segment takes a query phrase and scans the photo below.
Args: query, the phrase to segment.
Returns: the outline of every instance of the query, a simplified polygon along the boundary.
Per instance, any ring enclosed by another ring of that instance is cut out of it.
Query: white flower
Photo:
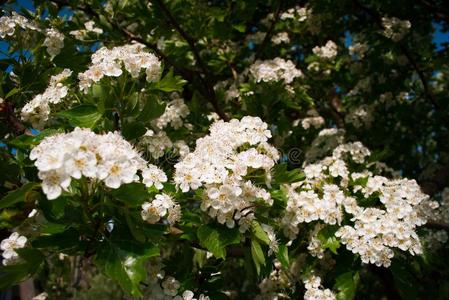
[[[8,265],[14,263],[19,257],[16,251],[14,250],[19,249],[25,247],[26,241],[27,243],[27,239],[25,236],[21,236],[16,232],[14,232],[7,238],[1,241],[0,246],[0,250],[2,250],[3,262],[4,265]]]
[[[137,43],[116,47],[110,49],[103,47],[97,50],[91,57],[92,64],[87,71],[78,74],[79,82],[80,80],[79,86],[81,90],[86,92],[93,82],[97,82],[105,76],[118,77],[123,73],[123,66],[126,71],[130,73],[133,78],[137,78],[140,74],[140,70],[144,69],[147,76],[147,81],[154,81],[158,80],[161,72],[161,63],[156,56],[143,50],[143,45]],[[73,34],[79,34],[77,31]],[[90,27],[90,24],[85,27]]]
[[[320,57],[320,58],[327,59],[334,59],[337,55],[337,46],[333,41],[329,40],[325,45],[321,47],[317,46],[312,49],[313,53]]]
[[[100,166],[97,173],[99,179],[104,180],[107,187],[114,188],[114,189],[119,188],[122,183],[130,183],[134,181],[137,168],[136,166],[127,161],[109,161],[104,164]]]
[[[382,20],[382,24],[384,28],[383,34],[388,38],[389,38],[396,42],[400,41],[408,32],[411,27],[411,25],[410,21],[406,20],[401,20],[395,17],[383,17]]]
[[[31,150],[30,159],[35,161],[35,165],[39,171],[38,175],[42,182],[43,191],[49,199],[55,199],[61,194],[62,190],[67,190],[72,178],[79,179],[83,176],[89,178],[104,181],[106,186],[114,189],[119,187],[123,184],[139,181],[138,170],[142,171],[143,182],[148,186],[154,185],[158,188],[162,188],[162,182],[166,182],[167,178],[164,172],[153,165],[148,165],[134,148],[117,133],[110,133],[98,135],[87,129],[77,128],[68,134],[59,134],[44,138],[39,145]]]
[[[55,104],[59,103],[67,96],[68,92],[68,88],[60,82],[64,80],[72,75],[72,71],[68,69],[64,69],[61,73],[55,75],[50,78],[50,83],[46,90],[41,94],[36,95],[33,99],[24,106],[21,111],[21,116],[22,120],[31,122],[34,128],[41,129],[45,123],[48,119],[50,114],[50,104]]]
[[[150,166],[142,171],[142,176],[143,178],[142,182],[148,187],[150,187],[154,185],[159,190],[163,188],[163,182],[167,182],[167,177],[165,173],[160,169],[154,165],[150,165]]]
[[[64,46],[64,35],[55,29],[51,28],[52,29],[47,29],[46,34],[46,38],[43,43],[43,46],[47,47],[47,52],[51,55],[49,56],[53,57],[59,54],[61,50]]]
[[[294,64],[291,60],[285,60],[279,57],[272,60],[267,60],[263,61],[257,60],[254,64],[250,66],[249,71],[256,81],[257,82],[262,82],[278,81],[282,80],[288,84],[292,82],[295,78],[303,76],[301,70],[297,69]]]
[[[180,283],[174,278],[170,276],[168,276],[161,284],[165,294],[169,296],[176,296],[180,287]]]
[[[208,212],[211,217],[216,218],[218,222],[232,228],[242,215],[242,210],[247,215],[251,213],[252,202],[259,200],[265,201],[267,205],[272,205],[273,201],[267,191],[254,185],[251,181],[245,179],[248,169],[262,169],[266,176],[268,183],[270,177],[269,172],[279,158],[279,153],[274,147],[268,144],[267,140],[271,137],[271,133],[268,129],[268,125],[259,118],[246,116],[239,120],[234,119],[228,122],[218,121],[211,125],[209,135],[197,140],[195,150],[184,156],[180,162],[175,165],[176,170],[174,180],[177,186],[184,192],[204,186],[203,199],[201,209]],[[244,232],[248,224],[242,221],[239,225]],[[243,144],[248,148],[243,151],[239,149]]]
[[[167,217],[167,221],[172,225],[177,222],[181,219],[181,209],[180,205],[175,202],[172,197],[167,194],[163,193],[155,196],[155,199],[151,202],[146,202],[142,204],[142,208],[141,215],[143,220],[151,224],[158,222],[162,217]]]
[[[58,198],[61,194],[63,189],[67,190],[70,185],[71,181],[70,175],[66,173],[63,169],[57,169],[53,170],[45,171],[40,171],[38,174],[39,179],[43,180],[42,185],[42,191],[46,194],[48,199],[51,200]]]
[[[321,285],[321,278],[317,276],[311,275],[310,277],[304,280],[306,291],[304,295],[304,299],[307,300],[335,300],[336,298],[335,294],[329,289],[323,289]]]

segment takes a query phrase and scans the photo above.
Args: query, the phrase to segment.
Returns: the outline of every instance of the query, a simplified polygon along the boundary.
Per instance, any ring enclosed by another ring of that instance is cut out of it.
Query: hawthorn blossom
[[[30,159],[35,161],[35,165],[39,170],[38,175],[42,182],[42,188],[48,199],[55,199],[61,195],[62,191],[68,191],[72,179],[79,179],[83,176],[87,178],[103,181],[107,187],[114,189],[119,188],[121,185],[141,180],[137,171],[142,171],[142,180],[147,187],[154,186],[161,189],[161,183],[167,180],[165,173],[157,167],[146,163],[136,150],[116,132],[99,135],[88,129],[75,128],[72,132],[65,134],[58,134],[44,138],[30,153]]]
[[[17,261],[19,259],[19,255],[18,254],[15,250],[17,249],[24,248],[27,241],[27,239],[25,236],[21,236],[16,232],[14,232],[7,238],[1,241],[0,246],[0,250],[4,251],[3,252],[2,254],[3,258],[3,265],[10,265]]]
[[[145,51],[143,45],[136,43],[120,46],[110,49],[103,47],[98,50],[92,55],[91,60],[92,63],[87,71],[78,74],[80,90],[87,93],[88,88],[94,83],[100,81],[104,76],[111,77],[119,77],[123,72],[123,67],[133,78],[137,78],[140,74],[141,70],[144,69],[147,76],[147,81],[151,82],[155,81],[159,78],[161,71],[161,63],[154,54],[149,53]]]
[[[277,150],[266,141],[272,136],[266,124],[260,118],[246,116],[240,120],[234,119],[228,122],[220,121],[215,122],[210,128],[210,134],[197,140],[195,150],[186,155],[180,162],[175,165],[176,172],[174,178],[175,183],[183,192],[187,192],[191,189],[196,191],[200,186],[204,188],[203,198],[201,209],[208,212],[211,217],[216,218],[218,222],[229,227],[234,227],[236,223],[244,214],[248,215],[251,211],[251,203],[259,198],[269,205],[273,203],[269,193],[261,187],[257,187],[250,181],[245,179],[246,175],[253,170],[262,169],[267,175],[279,156]],[[248,229],[244,222],[238,222],[242,229]],[[244,145],[248,145],[247,149],[243,151],[238,149]]]

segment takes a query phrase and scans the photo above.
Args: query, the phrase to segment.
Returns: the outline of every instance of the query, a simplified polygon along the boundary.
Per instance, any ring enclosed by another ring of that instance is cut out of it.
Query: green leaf
[[[97,107],[93,105],[81,105],[66,111],[60,112],[56,115],[66,118],[74,126],[82,127],[86,128],[90,128],[94,127],[97,122],[101,119],[102,115],[97,109]]]
[[[323,249],[327,249],[331,250],[334,254],[337,254],[337,250],[341,245],[339,240],[335,237],[335,233],[338,229],[338,227],[336,226],[326,226],[318,232],[317,237],[320,241],[322,244]]]
[[[240,231],[236,228],[225,228],[217,226],[207,225],[202,225],[197,231],[197,235],[201,246],[204,247],[212,253],[216,257],[225,259],[226,255],[226,246],[233,244],[238,244],[240,241]]]
[[[44,257],[41,252],[35,249],[25,248],[20,249],[15,250],[19,255],[21,259],[18,263],[10,266],[4,266],[0,268],[0,290],[13,286],[26,279],[31,276],[38,271],[43,261]]]
[[[155,97],[151,96],[147,98],[143,108],[137,119],[137,120],[145,123],[159,117],[164,113],[166,105],[163,102],[159,101],[157,97]]]
[[[417,287],[421,284],[416,280],[416,275],[413,274],[414,272],[413,268],[410,266],[410,262],[403,259],[398,258],[394,260],[393,259],[390,269],[393,276],[394,281],[394,285],[399,293],[402,299],[419,299]]]
[[[237,30],[237,31],[242,33],[245,32],[246,28],[246,25],[244,24],[235,24],[237,25],[233,25],[232,27]]]
[[[169,69],[171,70],[159,81],[155,83],[153,88],[159,90],[166,92],[182,91],[182,87],[184,86],[187,81],[183,79],[179,76],[173,74],[173,69]]]
[[[270,193],[271,197],[282,207],[285,207],[288,201],[287,194],[287,188],[283,185],[282,185],[279,190],[271,190]]]
[[[35,145],[39,144],[41,140],[42,140],[46,137],[59,133],[63,132],[62,129],[46,129],[38,133],[37,135],[32,135],[24,134],[17,137],[8,143],[10,146],[21,149],[30,149],[34,147]]]
[[[338,292],[336,296],[337,300],[350,300],[354,299],[356,293],[357,287],[360,277],[358,272],[353,271],[349,271],[349,272],[344,273],[336,277],[336,282],[334,286],[334,290],[337,290]]]
[[[278,252],[276,254],[277,259],[278,259],[285,268],[288,268],[289,266],[289,261],[288,248],[286,245],[282,244],[280,244],[278,248]]]
[[[265,256],[263,251],[258,241],[254,239],[252,239],[251,242],[251,252],[252,258],[256,268],[257,273],[259,276],[261,269],[261,265],[265,266]]]
[[[0,200],[0,209],[6,208],[11,206],[19,202],[26,201],[27,197],[28,196],[30,191],[39,186],[39,184],[38,183],[30,182],[11,192],[10,192],[4,197]]]
[[[140,282],[144,282],[147,277],[147,271],[145,265],[148,258],[159,255],[159,251],[158,247],[151,245],[138,244],[131,241],[115,242],[105,241],[99,245],[95,259],[95,264],[103,274],[118,282],[123,289],[135,297],[140,297],[142,294],[139,288]]]
[[[257,238],[260,242],[262,242],[267,245],[269,245],[270,241],[268,236],[266,232],[265,232],[260,224],[260,223],[255,220],[253,220],[251,224],[251,232],[253,236]]]
[[[68,229],[62,232],[46,235],[41,236],[36,238],[32,243],[33,247],[38,248],[47,248],[56,249],[60,251],[65,251],[70,250],[76,248],[80,245],[79,233],[76,229],[72,228],[68,228]]]
[[[287,166],[286,162],[281,164],[277,165],[273,168],[274,173],[273,177],[273,181],[277,184],[290,183],[301,181],[305,179],[305,176],[303,172],[298,168],[299,169],[294,169],[290,171],[287,171]]]
[[[18,93],[19,91],[20,93],[20,89],[16,88],[13,88],[13,89],[9,91],[5,97],[5,99],[6,99]]]
[[[132,140],[144,135],[147,130],[145,126],[141,123],[134,121],[135,122],[128,123],[124,123],[122,127],[122,135],[128,140]]]
[[[127,184],[120,186],[120,188],[112,190],[111,194],[118,200],[129,205],[134,207],[142,205],[145,201],[149,199],[149,194],[148,196],[147,190],[144,184],[135,182],[133,183]]]

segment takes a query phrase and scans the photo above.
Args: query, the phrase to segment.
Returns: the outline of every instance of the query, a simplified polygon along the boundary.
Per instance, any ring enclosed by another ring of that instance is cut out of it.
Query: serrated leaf
[[[174,75],[173,73],[173,69],[169,69],[171,70],[159,81],[155,83],[153,88],[159,90],[166,92],[168,92],[181,91],[183,86],[184,86],[187,81],[185,80],[180,76]]]
[[[38,248],[47,248],[56,249],[59,251],[65,251],[70,250],[76,248],[80,246],[79,233],[75,228],[69,228],[64,231],[52,234],[44,235],[36,238],[32,243],[33,247]]]
[[[318,232],[317,237],[320,241],[322,244],[322,248],[331,250],[334,254],[338,254],[337,250],[341,245],[339,240],[335,237],[335,233],[338,229],[338,227],[336,226],[326,226]]]
[[[90,128],[94,127],[97,122],[101,119],[102,115],[98,110],[96,106],[90,105],[81,105],[66,111],[60,112],[56,115],[66,118],[74,126],[86,128]]]
[[[287,166],[286,162],[281,164],[277,165],[273,168],[273,182],[277,184],[292,183],[304,180],[305,176],[303,172],[299,169],[294,169],[289,171],[287,170]]]
[[[333,289],[339,291],[336,295],[337,300],[351,300],[355,298],[357,287],[360,277],[358,272],[350,271],[345,273],[344,273],[336,277],[336,282]]]
[[[39,184],[38,183],[30,182],[13,191],[10,192],[4,197],[0,200],[0,209],[6,208],[11,206],[15,204],[26,200],[29,193],[31,191],[35,188],[39,186]]]
[[[206,225],[202,225],[197,231],[197,235],[201,246],[205,248],[211,252],[216,257],[225,259],[226,255],[226,246],[233,244],[238,244],[240,241],[240,232],[235,228],[223,228],[218,226]]]
[[[95,264],[103,274],[118,282],[123,289],[135,297],[143,296],[140,290],[140,282],[144,282],[147,277],[147,271],[145,267],[146,261],[151,257],[159,255],[159,249],[153,245],[138,244],[132,241],[114,242],[105,241],[99,245],[95,259]]]

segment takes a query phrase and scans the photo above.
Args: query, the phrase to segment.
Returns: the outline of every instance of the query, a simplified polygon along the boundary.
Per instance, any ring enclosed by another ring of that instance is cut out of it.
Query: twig
[[[9,101],[4,100],[4,102],[0,104],[0,112],[2,112],[4,116],[6,123],[11,130],[17,135],[22,134],[26,129],[25,125],[19,120],[15,114],[13,104]]]
[[[449,232],[449,223],[445,223],[436,221],[427,221],[427,222],[424,226],[430,229],[443,230],[445,230]]]
[[[223,120],[228,121],[229,119],[227,115],[223,111],[219,104],[211,81],[212,75],[203,61],[195,44],[196,44],[195,39],[190,36],[187,32],[183,30],[171,13],[162,0],[153,0],[161,9],[166,17],[168,18],[168,24],[175,28],[175,29],[188,44],[190,48],[194,55],[195,59],[202,70],[203,74],[198,73],[198,79],[203,83],[205,88],[203,94],[207,100],[211,103],[215,111]]]
[[[282,5],[282,0],[278,0],[278,5],[272,22],[264,38],[255,55],[255,60],[259,58],[265,48],[270,40],[274,30],[275,26],[279,19]]]

